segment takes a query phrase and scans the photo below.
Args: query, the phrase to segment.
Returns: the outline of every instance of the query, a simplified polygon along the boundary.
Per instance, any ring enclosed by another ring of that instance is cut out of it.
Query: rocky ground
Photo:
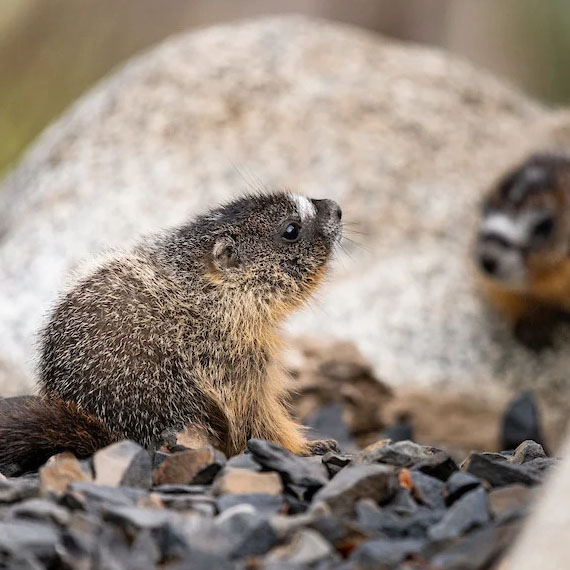
[[[183,569],[342,569],[471,570],[495,568],[517,534],[539,483],[555,460],[547,458],[541,446],[528,440],[511,453],[472,453],[460,467],[445,452],[406,441],[394,443],[383,439],[355,454],[329,453],[323,456],[299,457],[268,441],[250,440],[246,453],[228,459],[212,448],[159,450],[150,453],[132,441],[122,441],[97,452],[91,459],[80,461],[67,452],[53,457],[36,473],[0,480],[0,567],[10,569]]]

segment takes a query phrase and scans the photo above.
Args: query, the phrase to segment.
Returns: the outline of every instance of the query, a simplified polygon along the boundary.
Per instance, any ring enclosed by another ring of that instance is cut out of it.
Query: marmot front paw
[[[307,451],[307,455],[323,455],[330,451],[340,453],[340,449],[337,441],[333,439],[327,439],[325,440],[317,440],[308,442]]]

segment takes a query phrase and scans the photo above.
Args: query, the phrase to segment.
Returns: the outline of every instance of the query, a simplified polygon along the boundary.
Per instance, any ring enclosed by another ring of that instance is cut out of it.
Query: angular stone
[[[37,496],[39,492],[39,486],[38,482],[21,478],[5,478],[0,480],[0,504],[5,503],[12,503]]]
[[[332,439],[336,440],[342,449],[353,449],[356,445],[354,440],[343,419],[343,405],[337,402],[327,405],[321,406],[305,419],[304,423],[310,430],[308,434],[309,439],[316,440]]]
[[[277,535],[266,517],[256,512],[251,506],[239,506],[228,510],[217,517],[214,527],[214,534],[210,535],[213,547],[219,548],[219,552],[233,559],[237,559],[249,556],[262,555],[269,551],[278,541]],[[199,542],[208,538],[208,533],[196,535],[195,540]]]
[[[59,539],[59,534],[55,528],[50,524],[44,522],[15,520],[0,522],[0,551],[25,552],[33,555],[42,560],[55,558],[56,545]]]
[[[514,449],[527,440],[531,440],[544,446],[544,442],[539,411],[533,395],[531,391],[522,391],[510,402],[506,410],[502,419],[501,432],[501,445],[502,449]]]
[[[435,510],[425,507],[419,507],[411,514],[404,516],[400,516],[388,507],[380,508],[373,502],[368,500],[364,500],[359,502],[356,507],[357,517],[357,522],[362,529],[370,533],[376,534],[380,533],[381,536],[393,538],[424,538],[431,527],[440,521],[444,514],[443,510]]]
[[[538,457],[522,464],[521,467],[536,478],[541,481],[543,480],[545,475],[550,468],[555,465],[558,461],[557,459],[544,457]]]
[[[111,506],[103,509],[102,515],[104,520],[112,522],[124,527],[129,527],[137,529],[155,529],[163,526],[171,519],[172,515],[167,510],[142,508],[123,506]]]
[[[339,473],[323,488],[317,492],[313,500],[315,504],[321,502],[327,504],[337,515],[350,515],[354,513],[355,504],[359,499],[369,498],[378,502],[385,499],[394,493],[398,486],[395,470],[389,466],[372,464],[374,465],[360,465],[347,467]]]
[[[213,496],[204,494],[193,494],[157,493],[155,494],[163,506],[169,509],[177,511],[194,511],[210,518],[216,514],[216,501]]]
[[[95,472],[95,482],[99,485],[136,487],[146,489],[150,488],[152,481],[152,464],[150,455],[145,449],[134,441],[124,440],[97,451],[93,457],[93,464]]]
[[[511,547],[519,530],[518,525],[514,524],[491,526],[473,532],[462,540],[454,542],[442,552],[438,552],[431,560],[430,568],[445,570],[478,570],[490,568],[503,568],[502,564],[495,567],[495,563],[507,549]]]
[[[384,439],[389,439],[394,442],[405,441],[407,440],[412,441],[414,438],[414,430],[410,415],[404,412],[399,415],[394,423],[388,426],[381,432],[380,437]]]
[[[487,457],[478,453],[472,453],[461,468],[465,471],[472,474],[477,477],[486,481],[491,487],[499,487],[519,483],[527,485],[532,485],[540,482],[540,476],[536,475],[532,470],[523,468],[524,466],[515,464],[508,461],[498,461]]]
[[[388,443],[384,440],[364,449],[357,456],[354,462],[364,464],[381,463],[418,470],[445,481],[452,473],[459,469],[450,456],[437,448],[422,446],[410,441],[401,441],[394,443]]]
[[[333,452],[329,452],[322,456],[321,460],[327,469],[328,473],[331,478],[335,475],[342,469],[350,464],[354,457],[354,455],[341,454]]]
[[[244,453],[231,457],[227,462],[227,467],[245,469],[258,472],[262,470],[262,468],[260,464],[256,462],[252,454],[250,453]]]
[[[50,493],[63,494],[71,483],[80,482],[87,482],[92,480],[91,474],[86,471],[74,455],[68,452],[66,452],[51,457],[47,462],[40,470],[40,488],[43,495]]]
[[[429,536],[432,540],[441,540],[457,538],[474,527],[486,524],[490,519],[487,497],[486,491],[481,487],[469,492],[453,504],[443,517],[441,521],[432,527],[428,532]]]
[[[220,512],[225,511],[240,504],[252,506],[256,511],[265,514],[278,514],[284,511],[285,507],[285,503],[284,498],[280,495],[260,493],[252,493],[248,494],[226,494],[218,498],[217,503],[217,507]]]
[[[404,515],[409,515],[413,513],[418,509],[418,505],[412,496],[409,490],[402,487],[399,487],[394,496],[386,506],[388,508],[397,514]]]
[[[381,568],[391,568],[401,563],[409,556],[420,552],[425,543],[425,540],[419,539],[387,539],[381,538],[365,542],[356,548],[349,558],[350,563],[356,568],[360,570],[377,570]]]
[[[328,478],[322,464],[312,463],[304,460],[307,459],[295,455],[286,450],[275,443],[257,439],[251,439],[248,443],[248,447],[255,459],[264,469],[272,471],[277,471],[286,485],[290,483],[317,490],[328,482]]]
[[[532,491],[529,487],[519,484],[494,489],[488,494],[489,505],[491,512],[496,519],[501,519],[509,516],[514,513],[523,511],[528,505],[532,497]]]
[[[225,456],[221,453],[210,446],[197,449],[188,449],[174,453],[164,459],[158,468],[154,471],[153,478],[155,485],[168,484],[210,484],[214,478],[226,462]]]
[[[432,477],[421,472],[414,472],[411,472],[412,487],[411,492],[412,496],[420,503],[434,509],[441,509],[445,508],[444,491],[446,486],[439,479]]]
[[[141,489],[126,487],[110,487],[84,482],[70,484],[68,489],[62,499],[62,504],[68,506],[73,509],[92,510],[98,511],[103,507],[110,505],[134,506],[140,500],[148,497],[148,493]]]
[[[467,492],[475,488],[481,484],[478,478],[469,473],[461,472],[457,472],[452,474],[445,484],[444,495],[445,501],[448,506],[452,504]]]
[[[55,523],[59,526],[65,526],[69,522],[70,516],[69,511],[51,501],[44,499],[30,499],[15,505],[8,511],[8,516],[15,518],[28,519],[51,522]]]
[[[158,493],[162,493],[185,494],[203,494],[207,492],[210,487],[205,485],[188,485],[166,484],[154,486],[153,491]]]
[[[313,565],[322,560],[328,559],[339,558],[331,544],[327,541],[316,531],[309,529],[304,529],[297,532],[292,538],[288,544],[277,547],[269,552],[265,558],[265,562],[270,564],[281,563],[289,564],[295,566],[308,566]]]
[[[272,495],[280,495],[283,491],[283,487],[281,479],[277,473],[271,472],[258,473],[242,469],[225,469],[223,473],[215,480],[213,487],[213,492],[218,495],[229,494],[239,494],[262,493]]]

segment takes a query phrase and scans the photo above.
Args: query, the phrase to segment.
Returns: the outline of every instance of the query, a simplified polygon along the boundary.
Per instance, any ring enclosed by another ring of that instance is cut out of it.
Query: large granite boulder
[[[469,254],[478,203],[489,182],[529,140],[535,145],[542,135],[565,122],[482,71],[437,50],[393,42],[358,29],[296,17],[281,17],[220,26],[176,37],[133,60],[87,94],[42,135],[0,189],[0,366],[2,395],[30,389],[29,381],[15,380],[32,370],[34,334],[69,274],[84,260],[105,248],[129,246],[140,234],[175,224],[217,202],[258,187],[288,187],[315,197],[332,197],[344,208],[348,236],[363,246],[347,241],[330,281],[314,308],[293,318],[290,331],[330,335],[354,340],[382,378],[393,384],[476,386],[536,385],[555,400],[567,386],[570,353],[567,346],[536,356],[514,342],[506,325],[487,310],[478,295]]]

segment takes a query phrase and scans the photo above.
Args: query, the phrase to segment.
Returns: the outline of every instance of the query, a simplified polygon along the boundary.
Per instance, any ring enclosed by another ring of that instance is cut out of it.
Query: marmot
[[[127,254],[115,255],[82,279],[59,301],[40,337],[39,382],[40,397],[36,402],[19,405],[0,417],[0,467],[11,464],[27,470],[43,463],[51,454],[68,449],[81,458],[116,440],[128,437],[148,447],[158,443],[167,431],[183,432],[195,440],[210,443],[230,455],[243,451],[249,438],[256,437],[274,441],[298,455],[334,448],[334,442],[307,442],[300,426],[292,420],[287,410],[285,383],[277,362],[280,343],[277,331],[285,317],[305,302],[324,276],[333,251],[342,234],[341,209],[333,200],[314,200],[292,193],[278,192],[265,195],[248,195],[213,210],[185,225],[145,240]]]
[[[493,305],[512,321],[516,337],[530,348],[540,349],[551,344],[554,324],[568,318],[570,312],[570,155],[552,152],[533,155],[502,177],[491,190],[484,203],[477,242],[477,259],[485,291]]]

